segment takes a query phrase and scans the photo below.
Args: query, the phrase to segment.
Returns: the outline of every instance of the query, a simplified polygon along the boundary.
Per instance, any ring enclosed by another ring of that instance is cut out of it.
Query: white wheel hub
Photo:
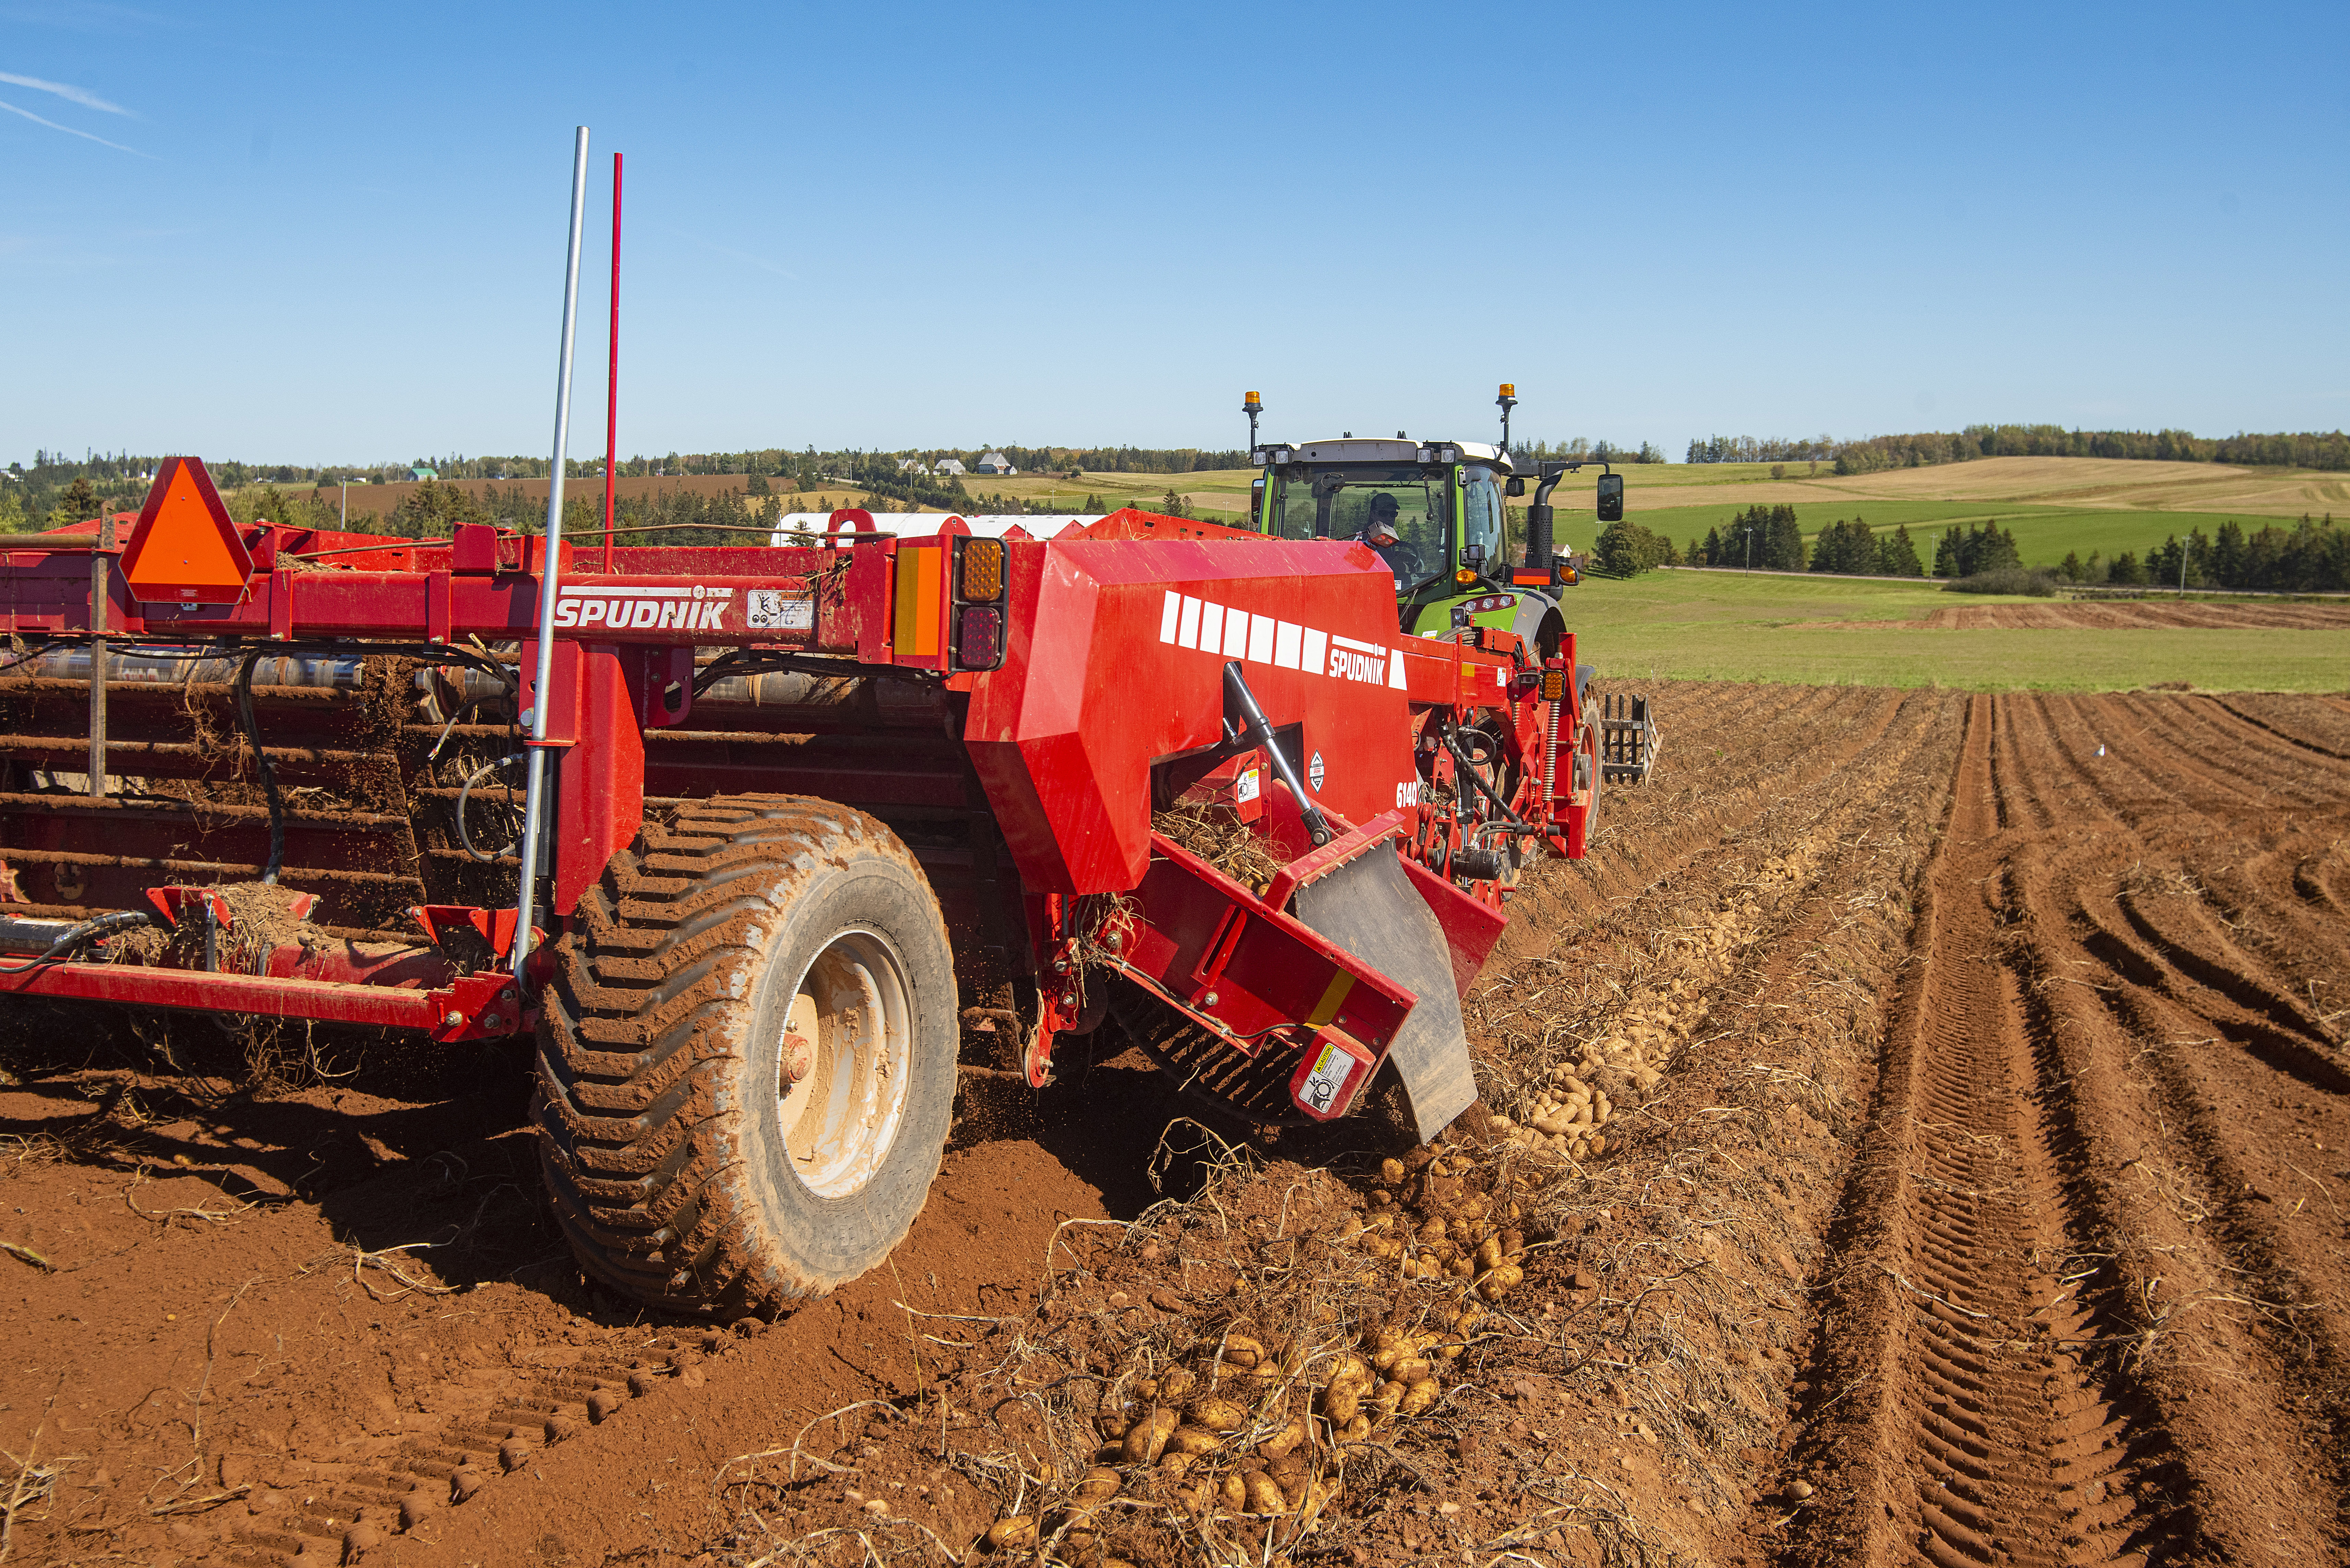
[[[902,1123],[909,1086],[912,1030],[911,995],[902,961],[889,940],[866,928],[843,930],[817,953],[796,982],[779,1044],[776,1095],[778,1122],[794,1174],[821,1198],[840,1199],[860,1191],[884,1162]]]

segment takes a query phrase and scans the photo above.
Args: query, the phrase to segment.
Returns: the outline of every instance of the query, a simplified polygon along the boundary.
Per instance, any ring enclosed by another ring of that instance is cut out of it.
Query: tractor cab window
[[[1446,471],[1439,467],[1355,465],[1341,469],[1314,469],[1299,465],[1274,473],[1266,502],[1267,532],[1286,539],[1367,540],[1388,565],[1402,592],[1448,570]],[[1381,541],[1391,531],[1393,542]]]
[[[1462,468],[1462,557],[1464,564],[1471,548],[1482,550],[1480,569],[1490,576],[1496,570],[1503,556],[1504,509],[1503,483],[1492,468],[1473,466]]]

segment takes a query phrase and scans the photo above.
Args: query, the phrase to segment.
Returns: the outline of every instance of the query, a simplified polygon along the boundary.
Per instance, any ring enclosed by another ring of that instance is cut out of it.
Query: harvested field
[[[1802,622],[1803,626],[1838,626],[1849,629],[1882,629],[1899,627],[1942,630],[2022,629],[2178,629],[2278,628],[2300,630],[2350,630],[2350,601],[2207,602],[2193,600],[2068,600],[2060,602],[1966,605],[1935,609],[1918,619],[1905,621]]]
[[[1251,1144],[1196,1122],[1114,1037],[1042,1096],[968,1069],[952,1153],[913,1236],[883,1270],[775,1324],[648,1322],[583,1282],[538,1199],[525,1055],[316,1038],[279,1046],[268,1085],[247,1087],[243,1046],[210,1023],[17,1014],[0,1050],[0,1227],[19,1347],[0,1373],[10,1561],[644,1564],[915,1562],[1647,1563],[2317,1562],[2341,1557],[2345,1147],[2350,1145],[2350,702],[2326,696],[2033,696],[1679,682],[1651,688],[1672,742],[1653,782],[1610,796],[1591,860],[1538,872],[1467,1012],[1492,1120],[1391,1167],[1355,1132]]]

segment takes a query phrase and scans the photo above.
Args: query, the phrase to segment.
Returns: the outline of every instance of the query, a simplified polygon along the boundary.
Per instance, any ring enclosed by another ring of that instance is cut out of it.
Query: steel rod
[[[618,380],[623,158],[617,151],[613,156],[613,179],[610,303],[608,339],[608,426],[602,568],[608,575],[614,568],[613,541],[615,472],[617,450],[617,384]]]
[[[557,602],[562,519],[576,327],[579,262],[583,230],[589,129],[576,127],[574,171],[563,306],[556,421],[548,505],[541,564],[541,588],[532,705],[528,717],[531,732],[515,931],[510,965],[518,978],[523,974],[530,950],[535,898],[544,826],[548,819],[547,731],[556,612]]]

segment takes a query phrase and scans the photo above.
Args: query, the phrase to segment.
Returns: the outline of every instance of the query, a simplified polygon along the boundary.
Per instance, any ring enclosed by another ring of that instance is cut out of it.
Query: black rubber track
[[[876,1264],[907,1234],[941,1163],[953,1096],[957,1001],[947,937],[936,901],[910,854],[886,826],[856,810],[809,796],[736,795],[683,806],[669,827],[650,826],[582,899],[576,927],[556,944],[556,972],[542,1001],[536,1111],[546,1185],[558,1220],[588,1273],[631,1298],[669,1310],[739,1315],[824,1292]],[[788,1170],[772,1114],[777,1019],[769,990],[787,990],[798,972],[762,985],[778,965],[806,965],[806,944],[851,924],[883,931],[896,947],[915,992],[913,1055],[904,1122],[879,1170],[863,1191],[834,1202],[807,1190]]]

